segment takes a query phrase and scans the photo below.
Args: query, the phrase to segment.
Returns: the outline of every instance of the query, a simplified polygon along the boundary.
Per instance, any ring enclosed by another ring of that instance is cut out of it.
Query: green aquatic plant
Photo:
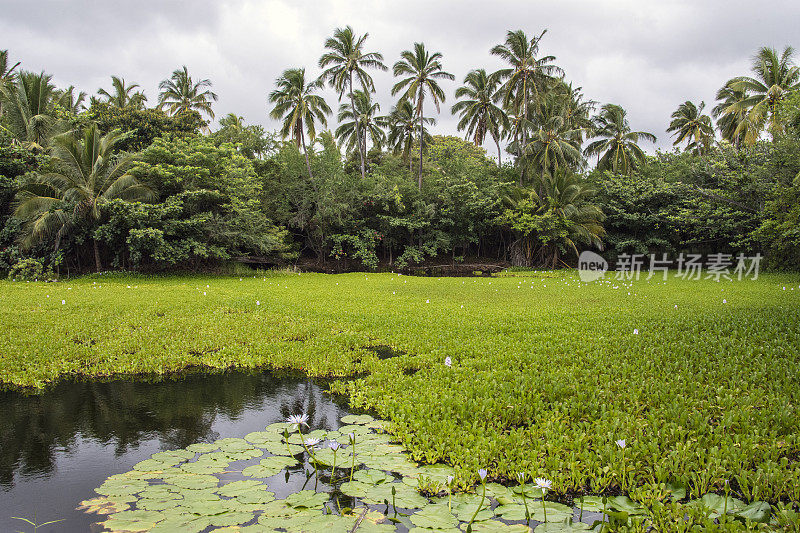
[[[521,486],[521,494],[523,502],[525,509],[525,516],[526,524],[529,524],[530,520],[530,513],[528,508],[526,492],[525,487],[527,478],[527,474],[523,472],[520,472],[517,474],[517,478]]]
[[[536,486],[542,491],[542,505],[544,517],[544,522],[547,523],[547,507],[545,501],[547,492],[552,486],[552,481],[545,478],[536,478],[534,481]]]
[[[486,484],[487,470],[483,469],[479,469],[478,473],[482,486],[482,495],[481,500],[477,508],[467,524],[466,533],[472,533],[472,525],[482,508],[486,497]]]
[[[10,517],[13,519],[20,520],[25,522],[33,526],[33,530],[34,532],[38,530],[38,528],[53,524],[64,521],[66,519],[59,519],[46,522],[42,523],[38,523],[29,519],[22,517]]]

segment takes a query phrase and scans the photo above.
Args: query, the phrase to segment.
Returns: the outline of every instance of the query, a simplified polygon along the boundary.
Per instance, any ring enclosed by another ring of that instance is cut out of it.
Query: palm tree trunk
[[[301,130],[300,136],[306,163],[310,179],[313,179],[312,171],[310,165],[310,161],[308,155],[306,146],[304,138],[304,132]]]
[[[359,123],[359,119],[354,103],[353,88],[352,71],[350,71],[349,82],[350,88],[350,92],[349,96],[354,119],[355,123],[356,137],[359,148],[360,160],[360,167],[362,179],[365,178],[365,156],[362,147]]]
[[[499,138],[495,137],[495,140],[498,152],[498,167],[500,167],[502,162],[501,159],[501,151],[499,143]]]
[[[419,107],[419,146],[419,170],[418,185],[418,189],[421,190],[422,184],[422,174],[423,152],[423,94],[420,88]]]
[[[93,244],[95,262],[96,266],[96,272],[102,272],[102,266],[100,257],[99,246],[97,240],[93,238],[92,240]]]

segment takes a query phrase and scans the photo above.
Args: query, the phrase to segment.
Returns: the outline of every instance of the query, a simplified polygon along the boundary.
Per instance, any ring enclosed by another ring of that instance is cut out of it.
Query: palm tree
[[[748,130],[753,125],[749,124],[748,115],[746,110],[730,110],[732,105],[744,99],[746,95],[745,90],[737,90],[725,85],[717,91],[716,98],[719,102],[712,110],[712,115],[717,121],[717,128],[720,132],[722,139],[729,141],[738,148],[744,140]]]
[[[283,120],[281,131],[282,138],[290,137],[298,148],[302,145],[309,176],[313,179],[310,163],[306,147],[305,136],[306,131],[312,143],[316,134],[315,120],[324,126],[328,126],[326,115],[332,112],[322,96],[312,94],[323,85],[320,79],[310,83],[305,82],[305,68],[286,69],[276,81],[277,88],[269,94],[269,102],[275,104],[270,114],[273,119]]]
[[[71,113],[76,115],[86,108],[84,104],[87,94],[87,93],[83,91],[76,92],[75,86],[70,85],[67,89],[61,90],[56,90],[54,93],[59,105]]]
[[[17,74],[15,71],[17,67],[22,63],[16,62],[13,66],[9,67],[8,52],[7,50],[0,50],[0,87],[6,86],[15,80]],[[0,118],[3,114],[2,99],[0,96]]]
[[[677,145],[683,142],[687,142],[686,150],[702,155],[710,149],[714,136],[714,131],[711,119],[708,115],[701,114],[706,104],[701,101],[699,107],[689,100],[680,105],[671,116],[672,120],[666,131],[673,132],[676,137],[673,145]]]
[[[59,94],[51,82],[52,75],[42,73],[38,74],[26,71],[21,71],[12,82],[0,86],[0,97],[4,102],[4,109],[6,129],[16,141],[30,148],[41,150],[48,146],[51,138],[56,132],[58,123],[56,106],[62,103],[63,94]]]
[[[507,32],[505,43],[493,47],[490,53],[499,57],[509,64],[508,68],[501,69],[495,74],[504,82],[503,89],[503,104],[507,112],[518,116],[521,120],[517,126],[524,126],[527,121],[532,121],[535,108],[531,109],[531,102],[538,104],[542,96],[557,76],[563,76],[563,70],[553,64],[554,56],[536,57],[539,52],[539,43],[548,30],[544,30],[539,36],[529,39],[522,30]],[[527,145],[527,129],[523,127],[518,132],[522,137],[522,146]],[[524,180],[525,165],[521,165],[520,182]],[[522,153],[518,150],[518,159]]]
[[[360,143],[357,150],[362,154],[367,153],[367,137],[371,140],[374,147],[380,148],[385,140],[384,128],[387,121],[386,117],[377,116],[381,106],[376,102],[372,101],[369,93],[361,90],[356,90],[352,101],[355,103],[355,110],[347,103],[341,105],[337,118],[340,125],[335,132],[336,136],[349,152]]]
[[[441,62],[442,54],[438,52],[429,55],[423,43],[415,43],[413,52],[408,50],[401,52],[401,59],[393,65],[393,76],[407,76],[392,87],[392,96],[404,90],[401,98],[416,102],[415,114],[419,122],[419,131],[420,157],[418,186],[421,190],[422,182],[422,157],[423,143],[422,139],[424,124],[424,100],[426,93],[430,93],[438,114],[440,110],[440,102],[444,102],[445,94],[436,80],[441,79],[454,80],[454,75],[444,71]]]
[[[530,160],[530,164],[537,170],[539,175],[554,174],[565,167],[574,169],[584,164],[580,148],[582,139],[581,128],[574,127],[566,105],[567,95],[551,92],[545,96],[536,115],[535,127],[532,133],[532,137],[524,147],[524,153]]]
[[[464,98],[452,106],[451,111],[462,115],[457,127],[459,131],[466,130],[466,139],[472,136],[474,144],[478,146],[482,146],[487,133],[491,135],[496,144],[498,152],[498,166],[501,162],[501,153],[499,143],[501,131],[508,128],[508,117],[501,107],[495,105],[499,98],[500,79],[496,74],[488,75],[484,69],[478,69],[468,73],[464,80],[464,85],[458,88],[455,93],[456,98]]]
[[[172,74],[170,79],[164,80],[159,84],[160,93],[159,100],[159,108],[166,108],[169,113],[174,115],[183,112],[194,110],[207,114],[212,120],[215,116],[211,106],[212,102],[218,99],[217,95],[208,89],[204,89],[213,85],[209,79],[203,79],[195,83],[189,73],[185,65],[180,69],[176,69]]]
[[[388,132],[387,143],[392,149],[395,154],[402,153],[403,159],[409,166],[409,171],[413,170],[410,156],[413,145],[415,132],[417,131],[417,120],[414,111],[413,105],[407,100],[401,100],[392,110],[387,117]],[[422,141],[426,146],[432,141],[432,137],[426,128],[423,128]],[[424,124],[435,125],[435,119],[426,117],[424,120]]]
[[[113,106],[121,109],[125,107],[130,106],[136,109],[143,109],[147,98],[143,92],[134,90],[140,86],[134,83],[127,85],[124,79],[116,76],[112,76],[112,92],[109,92],[102,88],[97,91],[99,95],[105,97],[107,102]]]
[[[360,37],[356,37],[351,26],[335,29],[333,37],[326,39],[325,48],[329,50],[319,59],[319,66],[324,69],[320,79],[327,80],[338,93],[340,102],[345,90],[349,90],[350,109],[357,109],[354,99],[353,78],[357,78],[365,92],[372,92],[374,88],[373,80],[366,71],[367,67],[386,71],[387,67],[383,63],[383,55],[377,52],[364,52],[364,43],[370,34],[366,33]],[[362,141],[360,137],[360,131],[356,129],[356,140],[360,156],[362,178],[365,177],[365,153],[362,148]]]
[[[594,118],[592,138],[600,138],[592,142],[583,151],[586,156],[598,155],[598,161],[597,168],[601,170],[610,170],[614,172],[629,175],[637,165],[643,161],[645,157],[644,151],[639,147],[638,142],[642,139],[652,142],[656,142],[656,137],[651,133],[639,131],[635,132],[631,130],[625,111],[622,107],[614,104],[606,104],[601,108],[601,112]]]
[[[18,204],[15,210],[15,216],[26,221],[27,236],[23,244],[30,245],[54,234],[56,238],[55,249],[59,247],[60,239],[81,219],[95,224],[101,216],[100,206],[112,200],[145,201],[152,200],[156,196],[152,190],[138,182],[128,171],[134,161],[130,154],[115,154],[116,145],[127,136],[116,130],[101,136],[96,124],[90,124],[82,133],[70,132],[54,137],[51,151],[53,172],[36,174],[29,178],[18,195]],[[97,272],[102,269],[98,244],[93,238],[94,254]]]
[[[555,268],[561,259],[562,253],[571,252],[576,258],[579,254],[579,244],[603,250],[602,239],[605,233],[602,223],[605,217],[600,208],[590,202],[595,191],[580,182],[576,175],[563,169],[553,174],[544,174],[542,182],[542,190],[537,192],[534,188],[516,187],[501,199],[506,209],[505,219],[512,223],[520,215],[538,218],[547,223],[539,225],[541,230],[529,224],[517,225],[515,231],[518,237],[512,248],[514,263],[532,265],[538,256],[539,261],[551,268]]]
[[[744,93],[743,98],[733,103],[725,110],[725,114],[745,112],[748,120],[738,125],[747,129],[744,135],[744,141],[751,145],[755,143],[767,123],[769,123],[768,129],[773,137],[782,131],[777,110],[780,103],[790,92],[800,89],[800,67],[793,64],[794,49],[787,45],[780,57],[776,49],[768,47],[762,47],[753,58],[752,70],[756,77],[742,76],[729,80],[725,86]]]

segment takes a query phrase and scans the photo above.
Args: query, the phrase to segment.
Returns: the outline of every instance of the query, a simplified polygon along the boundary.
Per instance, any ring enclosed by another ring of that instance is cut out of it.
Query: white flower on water
[[[479,469],[478,472],[478,474],[481,480],[484,481],[487,476],[487,470],[485,469]]]
[[[340,446],[339,442],[335,441],[330,441],[328,445],[331,450],[336,451],[340,448]]]
[[[725,299],[724,298],[722,303],[725,304],[727,303],[727,300]]]
[[[66,301],[65,303],[65,300],[62,299],[62,305],[65,305]]]
[[[426,303],[430,303],[430,300],[428,299],[427,298]]]
[[[444,362],[445,366],[450,367],[452,366],[452,361],[450,357],[449,356],[445,358]]]
[[[295,426],[304,425],[308,426],[307,422],[308,418],[308,414],[302,414],[300,415],[290,415],[287,419],[287,423],[292,424]]]
[[[311,437],[308,438],[304,440],[305,444],[307,447],[313,447],[320,443],[320,439]]]
[[[535,486],[543,490],[547,490],[551,489],[552,485],[552,481],[545,478],[537,478],[534,480]]]
[[[355,441],[355,434],[351,432],[352,433],[348,433],[348,437],[351,444],[353,444]]]
[[[450,475],[448,476],[447,477],[447,482],[448,486],[452,484],[454,480],[454,476]]]
[[[618,447],[622,449],[625,449],[626,445],[626,441],[625,439],[622,439],[615,441]]]
[[[634,335],[638,335],[639,334],[639,330],[638,329],[634,329],[633,332]]]

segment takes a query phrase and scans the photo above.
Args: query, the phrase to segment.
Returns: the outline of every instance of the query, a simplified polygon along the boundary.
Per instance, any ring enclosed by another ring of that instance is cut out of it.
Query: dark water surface
[[[242,437],[249,432],[263,430],[266,425],[284,420],[289,414],[308,413],[311,429],[338,429],[340,417],[350,413],[318,385],[304,377],[266,372],[227,372],[214,374],[195,374],[156,382],[128,379],[108,381],[64,381],[37,395],[11,391],[0,392],[0,531],[32,531],[33,527],[11,517],[24,517],[40,523],[60,519],[64,521],[36,530],[40,533],[55,531],[88,531],[98,517],[74,510],[80,501],[96,496],[94,490],[110,475],[130,471],[133,465],[158,451],[182,448],[196,442],[209,442],[226,437]],[[287,478],[285,487],[269,486],[279,496],[301,489]]]

